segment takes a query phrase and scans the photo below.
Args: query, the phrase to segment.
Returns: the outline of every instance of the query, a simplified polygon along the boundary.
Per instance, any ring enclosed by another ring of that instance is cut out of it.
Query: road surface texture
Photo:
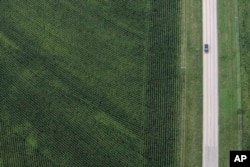
[[[202,6],[203,14],[203,47],[205,43],[209,45],[209,52],[205,53],[203,49],[203,154],[202,167],[218,167],[219,162],[218,161],[218,126],[219,104],[218,99],[219,101],[218,94],[218,43],[217,20],[217,0],[203,0],[203,8]]]

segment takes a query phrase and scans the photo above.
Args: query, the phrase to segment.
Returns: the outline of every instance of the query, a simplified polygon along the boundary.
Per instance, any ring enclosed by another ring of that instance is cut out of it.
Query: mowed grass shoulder
[[[182,7],[181,46],[182,78],[184,78],[183,87],[184,99],[183,97],[182,118],[183,122],[182,129],[182,152],[181,165],[184,167],[202,167],[202,116],[203,111],[202,106],[203,106],[202,97],[202,68],[203,64],[202,60],[203,58],[202,51],[203,53],[202,46],[202,1],[190,0],[183,0],[182,3]]]
[[[238,114],[239,109],[240,105],[240,96],[237,88],[241,86],[238,80],[238,76],[240,75],[239,70],[240,67],[238,63],[238,39],[237,4],[237,0],[231,1],[222,0],[218,2],[218,11],[219,33],[219,88],[220,101],[219,136],[219,154],[220,166],[225,167],[229,166],[229,150],[237,150],[241,148],[240,143],[239,122],[240,118]]]
[[[143,76],[145,45],[146,21],[146,15],[148,11],[146,4],[139,1],[69,1],[65,0],[57,1],[43,0],[33,1],[13,1],[0,1],[1,10],[0,16],[1,78],[1,94],[0,98],[1,106],[0,118],[1,124],[1,165],[8,166],[142,166],[144,159],[141,152],[144,148],[143,133],[144,116],[143,103]]]

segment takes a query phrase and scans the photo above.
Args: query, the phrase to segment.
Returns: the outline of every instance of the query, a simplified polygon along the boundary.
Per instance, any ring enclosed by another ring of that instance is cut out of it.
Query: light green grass
[[[238,51],[238,38],[237,17],[237,4],[235,0],[231,1],[222,0],[218,2],[218,11],[219,33],[219,92],[220,98],[219,129],[219,158],[221,167],[229,167],[229,150],[235,150],[240,149],[239,139],[238,122],[238,114],[237,114],[240,104],[239,98],[241,98],[238,92],[239,82],[237,78],[239,74]]]
[[[185,124],[184,125],[184,141],[185,145],[182,148],[184,152],[183,159],[184,163],[182,165],[185,167],[200,167],[202,164],[202,8],[201,1],[189,0],[184,0],[182,8],[183,15],[182,22],[182,56],[184,56],[185,68],[183,73],[183,77],[185,77],[186,83],[185,89],[183,93],[186,93],[185,97],[184,116],[183,114]]]

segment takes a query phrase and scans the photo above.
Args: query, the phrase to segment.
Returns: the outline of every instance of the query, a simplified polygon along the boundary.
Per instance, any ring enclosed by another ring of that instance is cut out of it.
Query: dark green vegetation
[[[137,0],[131,1],[115,0],[111,1],[89,0],[78,1],[68,0],[1,0],[0,5],[0,119],[0,166],[70,166],[74,167],[91,166],[174,166],[178,165],[179,111],[180,82],[178,69],[179,39],[179,1],[175,0],[167,1],[146,1]]]
[[[152,10],[150,15],[148,40],[149,40],[147,63],[147,74],[146,101],[148,110],[146,124],[146,150],[145,155],[148,160],[148,166],[179,166],[178,158],[180,126],[180,95],[181,91],[180,68],[180,57],[179,59],[180,51],[180,1],[178,0],[173,1],[159,0],[157,1],[152,1],[151,6]]]
[[[250,5],[249,1],[245,0],[240,0],[238,1],[239,5],[239,21],[240,41],[240,45],[241,65],[241,75],[242,95],[242,111],[241,111],[243,115],[243,147],[241,147],[245,150],[250,150],[250,22],[249,18],[250,14]]]

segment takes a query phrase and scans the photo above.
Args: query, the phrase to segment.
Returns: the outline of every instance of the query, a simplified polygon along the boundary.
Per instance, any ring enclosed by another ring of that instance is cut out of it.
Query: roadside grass
[[[238,110],[240,106],[239,93],[237,91],[241,84],[236,80],[239,74],[238,57],[238,40],[237,36],[238,31],[237,26],[237,0],[232,1],[222,0],[218,2],[218,8],[219,48],[219,100],[220,105],[219,122],[219,162],[221,167],[229,167],[229,150],[236,150],[240,149],[239,133],[238,126]]]
[[[182,76],[185,81],[185,89],[183,93],[185,93],[183,110],[182,119],[184,122],[182,137],[184,137],[184,146],[182,146],[183,155],[181,161],[182,161],[181,165],[184,167],[198,167],[202,166],[202,6],[201,1],[189,0],[183,0],[182,3],[182,24],[181,55],[183,63]]]
[[[242,149],[245,150],[250,150],[250,74],[250,23],[249,19],[250,9],[250,5],[249,1],[245,0],[238,0],[239,8],[239,20],[240,40],[240,44],[241,64],[241,75],[242,95],[242,102],[243,122],[243,142]]]

